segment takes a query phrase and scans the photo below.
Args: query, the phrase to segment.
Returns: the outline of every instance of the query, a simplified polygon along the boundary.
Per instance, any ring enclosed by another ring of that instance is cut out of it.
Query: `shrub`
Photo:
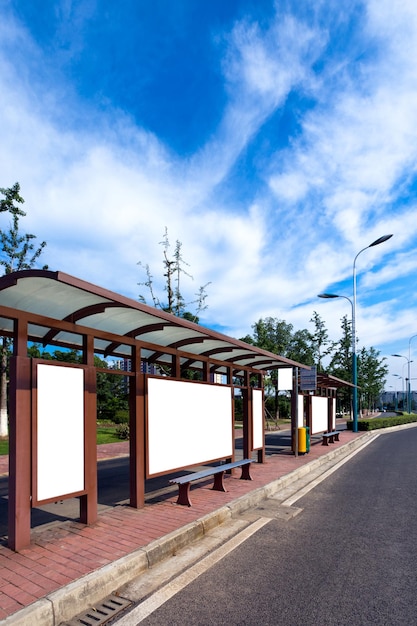
[[[128,424],[129,420],[129,411],[126,409],[119,409],[114,412],[114,414],[112,420],[115,424]]]
[[[121,425],[117,427],[116,432],[117,435],[120,439],[125,440],[129,439],[130,434],[129,425],[127,424],[121,424]]]
[[[404,415],[398,415],[394,417],[384,417],[369,419],[358,419],[358,431],[368,431],[409,423],[417,422],[417,414],[408,414]],[[348,419],[347,424],[347,429],[352,430],[353,426],[353,421]]]

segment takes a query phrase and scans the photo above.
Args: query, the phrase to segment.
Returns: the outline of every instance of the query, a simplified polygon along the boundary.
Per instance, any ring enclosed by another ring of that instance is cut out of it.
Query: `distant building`
[[[384,391],[380,396],[380,408],[386,407],[392,410],[398,409],[399,410],[407,410],[407,393],[404,391]],[[415,410],[417,406],[417,391],[411,391],[410,395],[411,401],[411,409]]]

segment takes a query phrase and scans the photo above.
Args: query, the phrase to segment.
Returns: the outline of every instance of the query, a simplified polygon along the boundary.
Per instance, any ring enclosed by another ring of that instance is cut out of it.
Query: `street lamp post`
[[[398,374],[393,374],[393,376],[397,376],[396,377],[401,379],[401,395],[403,406],[403,411],[407,404],[407,389],[406,387],[407,383],[407,379],[403,376],[405,375],[401,376]],[[406,363],[405,362],[402,368],[402,372],[404,375],[404,367],[408,364]],[[397,355],[400,356],[402,355]]]
[[[352,312],[352,372],[353,394],[353,432],[358,432],[358,405],[357,382],[357,365],[356,342],[356,261],[359,255],[367,249],[383,243],[392,237],[392,233],[379,238],[358,252],[355,257],[353,263],[353,293]],[[321,297],[328,297],[332,298],[337,297],[344,297],[350,301],[350,299],[345,296],[339,296],[335,294],[321,294]]]
[[[353,266],[353,304],[352,327],[352,347],[354,364],[353,365],[353,382],[354,386],[353,391],[353,432],[357,432],[358,428],[357,422],[358,418],[357,393],[357,366],[356,343],[356,260],[361,253],[367,249],[383,243],[392,237],[392,233],[381,237],[376,240],[358,252],[354,259]]]
[[[393,376],[398,378],[401,379],[402,383],[401,382],[402,396],[402,404],[404,410],[404,400],[405,396],[404,385],[404,377],[397,374],[393,374]]]
[[[413,338],[417,337],[417,335],[413,335],[409,340],[408,359],[408,403],[409,413],[411,413],[412,406],[411,393],[411,381],[410,372],[411,354],[411,342]]]

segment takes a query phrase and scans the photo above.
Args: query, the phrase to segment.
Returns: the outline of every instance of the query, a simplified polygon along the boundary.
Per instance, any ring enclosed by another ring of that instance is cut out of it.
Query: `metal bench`
[[[214,476],[213,490],[226,492],[223,481],[224,473],[238,467],[242,468],[240,479],[247,480],[252,480],[250,473],[250,464],[253,462],[249,459],[244,459],[220,465],[215,467],[211,467],[204,470],[186,475],[180,476],[169,481],[172,484],[178,484],[179,490],[178,495],[177,504],[188,506],[191,506],[191,501],[189,496],[191,483],[210,476]]]
[[[334,441],[339,441],[339,431],[333,431],[331,432],[323,433],[322,438],[323,436],[322,445],[328,446],[329,443],[334,443]]]

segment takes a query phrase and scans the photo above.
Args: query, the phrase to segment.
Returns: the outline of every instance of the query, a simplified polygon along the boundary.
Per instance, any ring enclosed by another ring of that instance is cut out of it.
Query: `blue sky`
[[[390,375],[387,384],[401,390],[401,381],[390,374],[407,375],[404,360],[388,356],[395,352],[408,356],[409,339],[417,333],[416,264],[417,64],[417,6],[414,0],[396,3],[386,0],[351,1],[249,0],[73,0],[52,1],[2,0],[0,7],[0,50],[1,188],[19,181],[28,214],[24,226],[48,244],[42,260],[50,266],[136,299],[144,289],[137,284],[145,279],[138,262],[149,263],[156,282],[162,282],[162,238],[166,227],[173,246],[180,239],[194,281],[183,282],[185,294],[191,301],[199,286],[208,282],[208,308],[200,322],[236,337],[245,336],[260,317],[273,316],[293,324],[295,328],[310,328],[313,311],[318,311],[335,340],[340,336],[340,319],[351,311],[347,300],[319,301],[317,294],[326,291],[352,297],[352,263],[357,253],[383,234],[395,235],[386,243],[366,250],[357,258],[357,332],[360,346],[373,346],[389,359]],[[417,338],[411,342],[411,357],[417,365]]]

